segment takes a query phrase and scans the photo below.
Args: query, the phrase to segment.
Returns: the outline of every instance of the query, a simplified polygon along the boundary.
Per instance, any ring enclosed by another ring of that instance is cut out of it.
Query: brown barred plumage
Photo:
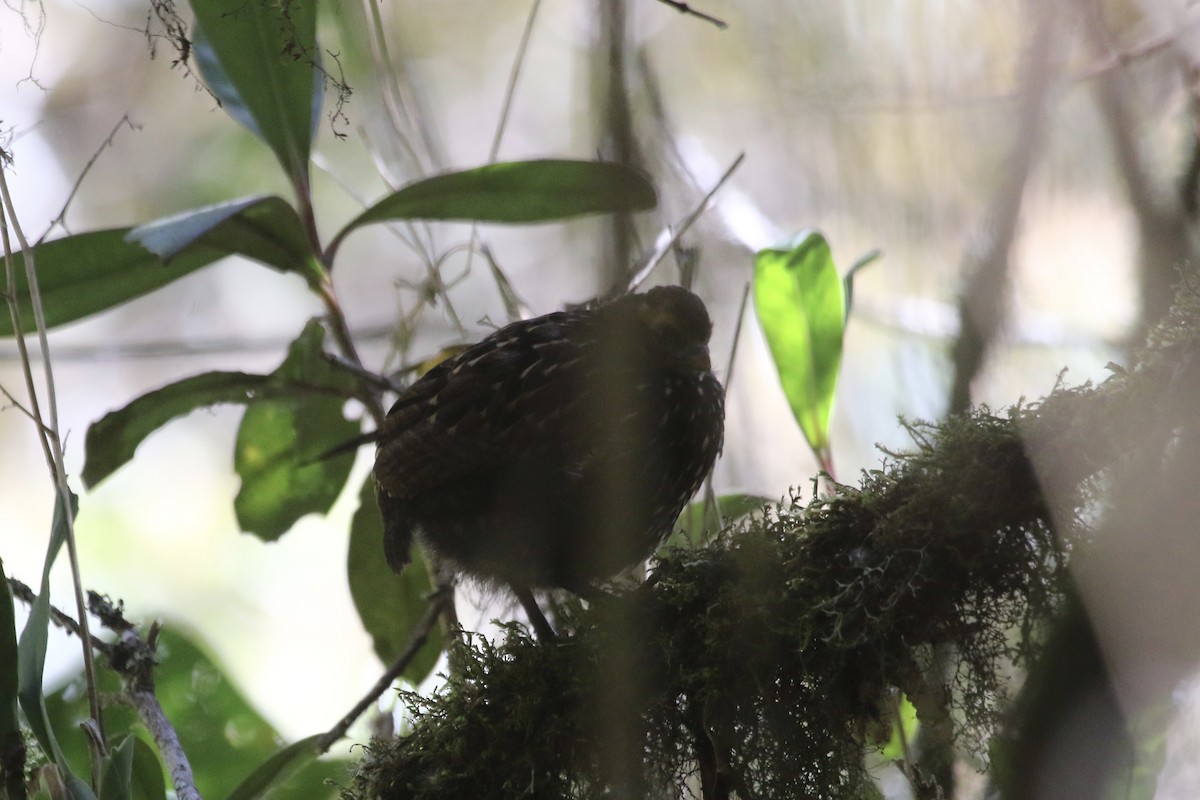
[[[389,564],[398,571],[406,562],[414,535],[438,557],[468,575],[521,587],[564,588],[583,593],[593,580],[608,577],[649,555],[664,538],[715,462],[723,441],[723,389],[711,371],[707,346],[712,326],[703,303],[692,293],[672,285],[624,297],[597,308],[554,313],[508,325],[429,371],[398,397],[378,435],[375,474]]]

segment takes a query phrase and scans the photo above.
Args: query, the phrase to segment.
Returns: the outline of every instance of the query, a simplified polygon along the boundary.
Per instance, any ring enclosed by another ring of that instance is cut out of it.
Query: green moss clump
[[[574,798],[683,796],[700,794],[778,797],[866,797],[875,793],[861,756],[890,735],[898,690],[928,714],[957,697],[963,740],[981,750],[1002,709],[1005,670],[1025,656],[1030,632],[1052,609],[1064,576],[1066,545],[1053,529],[1052,516],[1019,432],[1045,410],[1019,406],[1003,418],[982,410],[934,426],[911,426],[917,447],[864,475],[859,487],[840,486],[804,505],[794,498],[733,527],[704,548],[666,550],[647,584],[559,619],[568,636],[556,646],[537,643],[514,625],[497,645],[475,639],[451,653],[456,672],[436,697],[408,696],[415,720],[411,734],[373,743],[346,797],[360,799],[495,797]],[[958,667],[945,683],[930,683],[932,654],[948,645],[957,656]]]

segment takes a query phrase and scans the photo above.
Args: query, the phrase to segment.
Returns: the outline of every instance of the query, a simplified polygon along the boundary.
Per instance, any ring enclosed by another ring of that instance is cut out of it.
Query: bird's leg
[[[548,643],[557,641],[557,635],[538,605],[530,589],[526,586],[515,584],[510,584],[511,588],[524,609],[539,640]]]

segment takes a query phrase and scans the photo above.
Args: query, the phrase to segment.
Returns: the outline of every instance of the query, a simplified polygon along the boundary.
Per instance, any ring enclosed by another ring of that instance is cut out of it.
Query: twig
[[[389,689],[397,677],[404,672],[423,646],[442,611],[454,595],[444,586],[440,591],[433,595],[427,608],[410,635],[407,643],[395,660],[372,687],[354,707],[316,742],[318,753],[326,753],[333,744],[344,736],[349,727]]]
[[[23,368],[30,397],[30,407],[40,423],[38,427],[39,438],[61,503],[66,527],[66,542],[81,635],[84,670],[88,693],[90,714],[103,738],[103,721],[93,655],[89,642],[87,614],[74,530],[74,517],[63,454],[58,417],[56,392],[45,318],[33,251],[26,238],[18,220],[3,168],[0,166],[0,192],[4,213],[0,213],[0,233],[3,243],[7,280],[7,294],[15,337],[23,354]],[[9,234],[10,226],[22,250],[23,262],[42,360],[49,418],[48,424],[40,411],[30,362],[26,353],[15,291],[15,271]],[[99,759],[93,759],[93,778],[98,777]]]
[[[72,634],[82,639],[84,634],[76,620],[51,604],[50,609],[50,618],[53,623]],[[28,585],[16,578],[8,577],[7,581],[13,596],[31,607],[38,597]],[[110,652],[112,645],[93,635],[87,634],[92,647],[99,652],[106,654]]]
[[[509,76],[500,116],[489,153],[488,162],[494,162],[497,158],[510,113],[518,80],[527,54],[532,32],[541,4],[541,0],[534,0],[530,8]]]
[[[105,149],[112,146],[121,127],[126,125],[132,130],[140,130],[140,126],[134,124],[126,113],[121,118],[112,129],[108,136],[90,157],[77,177],[73,186],[59,213],[52,219],[46,230],[38,240],[36,244],[41,244],[57,225],[65,225],[65,217],[71,204],[82,185],[86,177]]]
[[[731,164],[692,212],[675,227],[666,227],[657,238],[655,248],[643,258],[624,288],[626,292],[633,292],[647,277],[705,210],[713,197],[731,176],[744,160],[745,154],[741,153]]]
[[[153,690],[126,690],[124,697],[137,713],[139,718],[149,731],[168,771],[178,800],[201,800],[201,796],[196,787],[194,775],[187,756],[180,743],[177,733],[166,716]],[[136,637],[136,633],[131,632],[125,635]]]
[[[683,14],[693,16],[697,18],[710,23],[723,30],[728,28],[728,24],[724,21],[718,18],[699,11],[693,8],[685,2],[681,2],[681,0],[658,0],[659,2],[671,7]]]

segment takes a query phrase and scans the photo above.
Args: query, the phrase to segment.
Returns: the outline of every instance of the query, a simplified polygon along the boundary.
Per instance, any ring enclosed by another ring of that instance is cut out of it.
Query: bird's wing
[[[375,476],[386,491],[397,498],[412,499],[445,484],[500,469],[523,458],[538,458],[537,447],[561,452],[572,434],[563,429],[563,422],[577,398],[583,348],[562,330],[566,320],[554,314],[525,324],[511,325],[434,368],[399,397],[391,410],[379,437]]]

